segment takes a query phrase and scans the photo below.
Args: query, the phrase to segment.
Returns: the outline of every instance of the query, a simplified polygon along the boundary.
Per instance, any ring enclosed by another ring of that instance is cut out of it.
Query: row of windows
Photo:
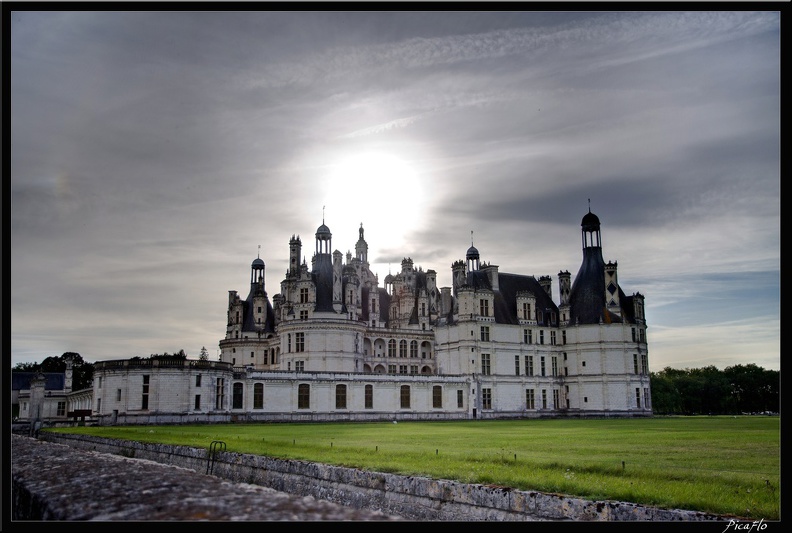
[[[529,320],[533,317],[537,322],[543,322],[544,318],[544,314],[542,310],[535,308],[533,314],[532,313],[531,304],[527,302],[522,302],[522,306],[519,310],[521,319]],[[490,316],[490,303],[489,299],[479,299],[479,313],[481,316],[488,317]],[[553,311],[549,311],[548,317],[552,323],[556,323],[556,313]]]
[[[491,356],[487,353],[481,353],[481,373],[484,375],[491,375]],[[534,376],[534,356],[524,356],[524,368],[526,376]],[[547,376],[546,363],[546,356],[539,356],[539,376]],[[550,358],[551,360],[550,376],[558,376],[558,358],[554,356]],[[515,375],[521,375],[520,370],[520,355],[514,355],[515,371]]]
[[[526,389],[525,394],[526,410],[532,410],[536,409],[536,391],[533,389]],[[482,407],[484,409],[492,409],[492,388],[483,388],[481,393]],[[541,389],[541,409],[548,409],[548,398],[546,389]],[[560,395],[559,390],[552,390],[553,398],[553,406],[559,407],[560,403]]]
[[[310,409],[310,384],[299,384],[298,389],[298,409]],[[335,409],[347,409],[347,385],[337,384],[335,390]],[[223,409],[225,397],[225,378],[216,378],[215,410]],[[243,409],[244,384],[234,382],[232,400],[232,409]],[[253,389],[253,409],[264,409],[264,383],[255,383]],[[649,388],[635,388],[635,405],[640,409],[643,401],[644,408],[648,408],[650,403]],[[411,387],[403,384],[400,388],[400,408],[411,408]],[[364,386],[364,409],[374,409],[374,386],[369,384]],[[149,375],[143,375],[143,384],[141,409],[148,409],[149,395]],[[481,399],[483,409],[492,409],[492,388],[482,388]],[[434,385],[432,391],[433,408],[442,408],[442,386]],[[525,389],[526,410],[536,409],[536,395],[534,389]],[[547,389],[541,389],[541,409],[548,409]],[[464,408],[463,391],[457,390],[457,408]],[[58,402],[57,409],[58,416],[65,416],[66,402]],[[555,388],[552,392],[554,406],[560,406],[560,393]],[[194,396],[194,409],[201,410],[201,394]],[[101,413],[101,398],[97,398],[97,411]],[[120,402],[122,390],[118,388],[116,400]],[[200,386],[201,379],[199,374],[196,378],[196,385]]]
[[[310,409],[310,384],[299,384],[298,389],[298,409]],[[335,388],[335,409],[347,409],[347,385],[339,384]],[[253,409],[264,409],[264,384],[255,382],[253,389]],[[232,409],[243,409],[243,395],[244,387],[242,383],[235,383],[232,400]],[[403,384],[400,388],[400,408],[411,408],[411,387]],[[374,386],[369,384],[364,386],[364,409],[374,409]],[[432,387],[432,396],[433,408],[443,408],[442,386],[437,385]],[[462,390],[457,390],[457,408],[464,408],[463,400],[464,396]],[[196,396],[196,410],[199,406],[200,396]]]
[[[488,342],[491,340],[490,333],[490,326],[480,326],[480,340],[483,342]],[[523,329],[523,344],[534,344],[534,339],[533,330],[529,329]],[[550,331],[549,342],[552,346],[557,344],[557,335],[556,331]],[[538,344],[545,344],[545,330],[539,330],[538,335]],[[566,330],[561,330],[562,344],[567,344]],[[471,336],[473,335],[473,331],[471,331]]]

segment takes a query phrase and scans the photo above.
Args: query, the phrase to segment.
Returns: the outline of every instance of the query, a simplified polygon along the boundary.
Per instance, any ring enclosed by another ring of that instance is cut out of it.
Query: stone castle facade
[[[583,260],[574,281],[568,270],[557,273],[559,302],[552,301],[552,277],[503,273],[493,264],[482,262],[478,250],[471,245],[464,259],[452,263],[452,287],[437,287],[435,271],[415,267],[411,258],[404,258],[399,273],[385,277],[383,288],[370,268],[362,223],[354,255],[333,250],[331,231],[323,222],[316,231],[311,265],[304,258],[301,238],[293,235],[289,242],[289,267],[277,293],[270,299],[265,286],[265,263],[259,256],[251,263],[249,292],[245,298],[229,290],[225,339],[220,340],[220,362],[131,360],[98,362],[94,370],[94,412],[103,423],[252,421],[421,420],[555,417],[652,416],[644,301],[640,292],[627,296],[619,285],[616,262],[605,263],[602,253],[600,220],[590,210],[581,221]]]

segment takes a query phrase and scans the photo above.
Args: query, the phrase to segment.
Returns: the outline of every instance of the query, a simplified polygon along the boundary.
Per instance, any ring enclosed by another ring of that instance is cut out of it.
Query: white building
[[[289,242],[289,268],[271,302],[265,288],[265,262],[258,257],[251,263],[250,290],[243,300],[236,291],[229,291],[226,333],[220,344],[220,362],[127,360],[96,363],[94,377],[94,408],[103,423],[134,423],[212,421],[290,421],[507,418],[651,415],[644,298],[639,292],[628,297],[619,286],[616,263],[603,261],[599,218],[589,211],[581,222],[583,260],[574,281],[568,271],[558,272],[559,303],[552,299],[552,278],[498,272],[498,266],[481,262],[479,251],[471,245],[464,259],[452,264],[452,287],[436,287],[436,271],[416,269],[411,258],[403,258],[400,273],[386,276],[384,288],[370,269],[362,224],[353,256],[332,249],[332,233],[324,223],[317,229],[310,267],[302,257],[302,241],[294,234]]]

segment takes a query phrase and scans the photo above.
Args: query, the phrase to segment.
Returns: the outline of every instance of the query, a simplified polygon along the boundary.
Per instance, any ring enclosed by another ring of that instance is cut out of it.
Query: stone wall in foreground
[[[408,520],[435,521],[727,521],[729,517],[685,510],[668,510],[615,501],[593,501],[556,494],[515,490],[510,488],[374,472],[302,461],[281,459],[223,451],[218,445],[211,454],[207,449],[119,440],[79,435],[42,432],[39,438],[81,449],[159,462],[192,470],[203,475],[210,474],[229,481],[267,487],[294,495],[307,496],[335,503],[350,508],[379,512],[387,516],[397,516]]]

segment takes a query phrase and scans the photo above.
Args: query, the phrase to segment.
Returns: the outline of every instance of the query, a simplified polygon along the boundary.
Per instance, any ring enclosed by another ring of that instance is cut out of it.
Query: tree
[[[53,356],[47,357],[40,363],[18,363],[13,369],[17,371],[53,373],[63,373],[66,369],[66,362],[67,358],[71,358],[72,362],[72,390],[80,390],[92,387],[93,379],[94,365],[84,361],[80,354],[75,352],[65,352],[59,357]]]
[[[209,357],[208,351],[207,350],[205,346],[204,345],[201,349],[199,356],[199,360],[203,361],[207,361]]]
[[[754,364],[731,366],[722,371],[713,366],[690,369],[675,369],[667,367],[660,372],[650,374],[653,411],[658,414],[680,414],[684,415],[754,413],[766,411],[779,412],[779,388],[780,372],[763,369]]]

